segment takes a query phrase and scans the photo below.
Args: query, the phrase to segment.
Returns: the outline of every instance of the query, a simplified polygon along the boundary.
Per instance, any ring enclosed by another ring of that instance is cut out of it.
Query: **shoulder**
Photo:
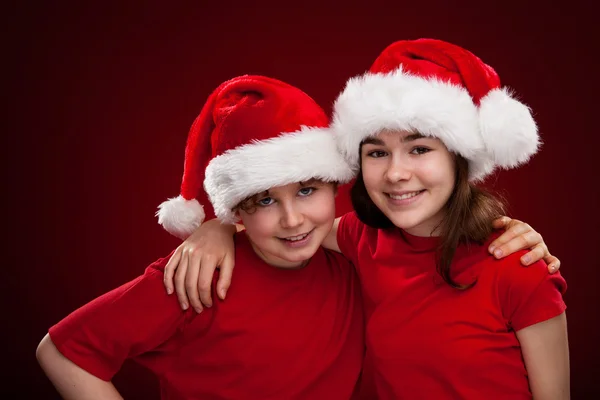
[[[369,240],[373,240],[377,238],[378,233],[381,230],[369,226],[360,220],[355,212],[345,214],[342,218],[341,216],[337,230],[337,237],[339,246],[344,252],[344,243],[348,247],[356,247],[360,242],[364,242],[365,238],[369,238]]]
[[[324,261],[321,261],[328,264],[340,266],[345,268],[352,265],[348,258],[341,253],[336,251],[325,249],[327,248],[320,247],[316,254],[312,257],[315,259],[320,259]],[[322,258],[317,256],[322,253],[325,256]]]
[[[367,226],[358,218],[357,213],[353,211],[348,213],[347,213],[340,218],[338,230],[343,230],[347,233],[350,233],[364,230]]]

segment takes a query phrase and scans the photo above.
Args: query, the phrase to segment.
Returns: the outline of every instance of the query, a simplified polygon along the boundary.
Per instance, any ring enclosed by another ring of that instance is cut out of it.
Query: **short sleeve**
[[[338,245],[343,255],[351,261],[354,265],[358,265],[358,244],[365,228],[365,226],[358,218],[355,212],[351,212],[342,216],[338,225],[337,238]]]
[[[162,281],[163,275],[160,269],[160,260],[147,268],[143,275],[99,297],[78,309],[49,329],[49,335],[57,349],[67,358],[90,373],[106,381],[111,380],[125,360],[149,351],[163,343],[180,330],[193,315],[188,311],[184,313],[179,306],[176,296],[167,296]]]
[[[522,266],[519,261],[519,257],[525,253],[520,252],[506,258],[507,262],[502,264],[510,263],[512,265],[500,265],[499,293],[504,315],[513,331],[517,331],[560,315],[566,308],[563,297],[567,287],[566,282],[560,273],[549,274],[545,263],[541,261],[527,267]]]

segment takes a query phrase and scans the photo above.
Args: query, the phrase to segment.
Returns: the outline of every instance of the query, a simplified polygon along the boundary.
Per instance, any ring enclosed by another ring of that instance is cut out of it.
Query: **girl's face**
[[[283,268],[295,268],[302,267],[315,253],[331,229],[335,218],[335,184],[313,180],[307,182],[290,184],[273,188],[262,194],[254,197],[246,212],[242,208],[238,211],[255,252],[266,262],[271,265]]]
[[[366,189],[372,201],[395,226],[415,236],[435,236],[439,234],[436,230],[445,214],[445,206],[453,191],[455,180],[455,163],[454,156],[439,139],[429,138],[409,131],[384,131],[376,136],[365,140],[361,148],[362,174]]]

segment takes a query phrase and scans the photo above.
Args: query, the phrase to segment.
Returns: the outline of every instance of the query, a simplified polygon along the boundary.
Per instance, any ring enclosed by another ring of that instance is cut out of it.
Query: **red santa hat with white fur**
[[[470,181],[481,181],[497,167],[509,169],[526,162],[537,152],[540,142],[536,124],[528,107],[514,98],[510,91],[500,86],[500,80],[494,69],[470,52],[456,45],[439,40],[429,39],[419,39],[411,41],[399,41],[390,45],[381,53],[367,73],[349,80],[335,103],[332,127],[336,133],[339,148],[354,169],[358,171],[360,143],[366,138],[386,129],[416,131],[424,135],[439,138],[451,151],[461,155],[469,161]]]
[[[268,77],[244,75],[230,80],[220,85],[211,95],[190,129],[185,152],[184,172],[179,196],[163,202],[157,212],[159,223],[170,233],[183,239],[188,237],[207,218],[217,217],[224,223],[232,223],[236,221],[233,208],[248,197],[274,187],[316,178],[328,182],[344,183],[350,181],[353,175],[352,170],[337,150],[335,138],[327,128],[328,119],[321,107],[304,92],[283,82]]]

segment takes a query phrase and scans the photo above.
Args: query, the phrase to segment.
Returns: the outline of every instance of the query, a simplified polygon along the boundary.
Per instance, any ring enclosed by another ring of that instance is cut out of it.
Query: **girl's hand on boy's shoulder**
[[[217,285],[217,294],[223,301],[231,282],[231,277],[234,265],[234,250],[233,235],[236,231],[236,227],[232,225],[223,225],[216,219],[205,222],[189,237],[179,246],[169,260],[164,271],[164,285],[168,294],[176,293],[182,309],[187,310],[190,304],[198,314],[203,311],[203,306],[212,307],[211,289],[214,274],[217,268],[221,268]]]
[[[560,267],[560,260],[556,257],[550,254],[547,246],[544,241],[542,236],[529,225],[519,220],[503,216],[492,222],[495,229],[505,229],[504,233],[491,243],[488,249],[490,253],[499,259],[520,250],[531,250],[519,259],[523,265],[528,266],[542,259],[547,263],[549,273],[554,273],[558,271]]]

